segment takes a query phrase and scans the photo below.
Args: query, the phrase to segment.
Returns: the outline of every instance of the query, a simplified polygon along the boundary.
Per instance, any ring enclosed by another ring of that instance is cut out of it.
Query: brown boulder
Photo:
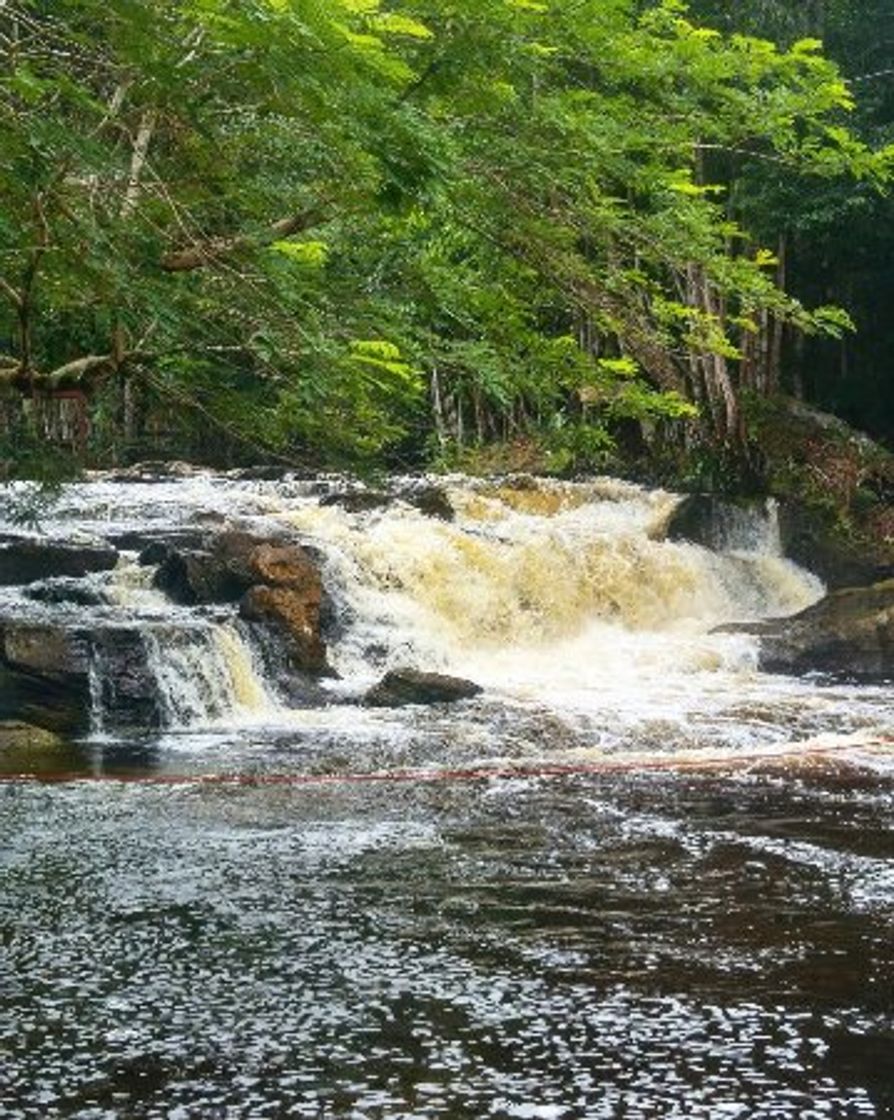
[[[306,551],[298,545],[290,544],[277,545],[265,543],[254,548],[249,556],[249,569],[255,583],[275,587],[306,588],[309,594],[316,594],[318,602],[322,595],[321,579],[318,569]]]
[[[387,672],[380,682],[367,692],[363,700],[364,705],[371,707],[399,707],[409,705],[427,705],[441,703],[453,703],[480,695],[483,689],[474,682],[461,678],[409,668],[400,668]]]
[[[304,586],[309,583],[319,584],[320,578],[315,563],[301,546],[293,543],[264,541],[242,531],[231,531],[218,536],[209,550],[170,550],[164,555],[154,580],[155,586],[164,591],[175,601],[186,605],[231,602],[237,601],[252,587],[258,584],[285,587]]]
[[[271,627],[286,639],[288,657],[293,668],[305,672],[319,672],[327,670],[326,651],[320,632],[321,585],[318,577],[302,589],[280,586],[254,586],[246,593],[241,603],[240,612],[244,619]]]

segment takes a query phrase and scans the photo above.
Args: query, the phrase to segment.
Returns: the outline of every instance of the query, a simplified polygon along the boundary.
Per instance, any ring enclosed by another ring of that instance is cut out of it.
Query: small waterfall
[[[104,701],[103,676],[100,664],[94,652],[90,657],[88,667],[88,678],[90,705],[90,739],[104,738],[106,730],[106,705]]]
[[[753,502],[745,504],[720,501],[712,502],[712,522],[710,540],[706,542],[715,550],[722,553],[733,553],[738,552],[777,556],[782,556],[777,500],[767,499],[760,503]]]
[[[266,689],[256,671],[253,658],[244,641],[232,626],[195,624],[191,626],[155,626],[146,630],[144,637],[149,671],[155,679],[164,726],[176,728],[213,724],[226,718],[270,710],[273,706]]]
[[[711,677],[709,687],[738,689],[741,676],[754,670],[757,644],[751,636],[713,633],[720,623],[794,613],[820,597],[821,583],[781,556],[776,504],[706,508],[711,540],[668,539],[668,526],[680,503],[680,496],[607,478],[576,483],[516,478],[490,481],[455,477],[442,482],[456,517],[450,522],[426,515],[407,500],[344,506],[318,501],[326,483],[270,485],[261,492],[229,482],[108,492],[129,532],[148,523],[187,525],[195,515],[223,509],[251,523],[261,537],[288,529],[323,556],[330,662],[344,680],[336,689],[295,672],[279,633],[253,623],[240,630],[234,606],[220,605],[216,621],[200,610],[175,605],[153,585],[154,569],[127,558],[103,580],[104,600],[85,621],[94,734],[280,719],[281,709],[323,705],[337,696],[354,698],[385,669],[407,664],[473,678],[489,688],[549,704],[573,694],[573,704],[594,708],[622,690],[627,708],[658,701],[668,681],[682,698],[696,672]],[[91,490],[77,499],[92,511]]]

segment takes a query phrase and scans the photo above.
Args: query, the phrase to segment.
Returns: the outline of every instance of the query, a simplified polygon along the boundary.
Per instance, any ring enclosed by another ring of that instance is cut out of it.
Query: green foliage
[[[427,447],[534,438],[567,463],[604,464],[618,422],[673,423],[719,440],[716,371],[728,369],[732,395],[745,351],[768,317],[801,332],[837,337],[851,327],[845,312],[794,298],[779,286],[773,221],[757,222],[738,204],[740,160],[752,161],[749,181],[835,184],[843,177],[872,193],[888,180],[893,153],[873,150],[845,128],[853,93],[809,34],[791,35],[791,46],[700,27],[677,0],[641,5],[628,0],[583,0],[573,5],[513,0],[105,0],[11,0],[0,15],[21,29],[19,46],[0,49],[0,362],[33,383],[87,355],[108,356],[94,375],[108,387],[130,383],[147,413],[174,410],[178,425],[214,426],[262,452],[346,461],[424,454]],[[124,410],[112,391],[90,383],[95,401],[109,400],[105,455],[123,455],[140,434],[113,432]]]

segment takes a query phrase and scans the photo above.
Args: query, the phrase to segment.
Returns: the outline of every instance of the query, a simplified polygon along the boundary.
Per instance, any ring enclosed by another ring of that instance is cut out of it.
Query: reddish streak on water
[[[582,775],[609,775],[657,771],[661,772],[739,770],[766,763],[819,760],[854,749],[869,750],[894,747],[894,738],[886,735],[838,743],[808,743],[747,754],[676,758],[611,760],[605,759],[562,764],[546,763],[528,766],[482,766],[466,768],[403,769],[335,774],[281,773],[146,774],[111,773],[87,774],[68,771],[0,774],[0,783],[31,781],[46,784],[97,782],[150,785],[316,786],[402,783],[471,782],[499,779],[546,779]]]

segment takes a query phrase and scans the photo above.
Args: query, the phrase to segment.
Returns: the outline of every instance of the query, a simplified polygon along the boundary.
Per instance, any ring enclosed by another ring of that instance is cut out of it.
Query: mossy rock
[[[41,775],[73,772],[81,768],[82,760],[76,748],[70,743],[49,730],[20,721],[1,721],[0,726],[0,775]]]
[[[819,575],[833,589],[874,583],[894,575],[894,454],[839,419],[790,398],[780,396],[751,402],[750,423],[753,437],[765,460],[764,470],[769,491],[780,500],[780,525],[783,549],[787,556]]]

